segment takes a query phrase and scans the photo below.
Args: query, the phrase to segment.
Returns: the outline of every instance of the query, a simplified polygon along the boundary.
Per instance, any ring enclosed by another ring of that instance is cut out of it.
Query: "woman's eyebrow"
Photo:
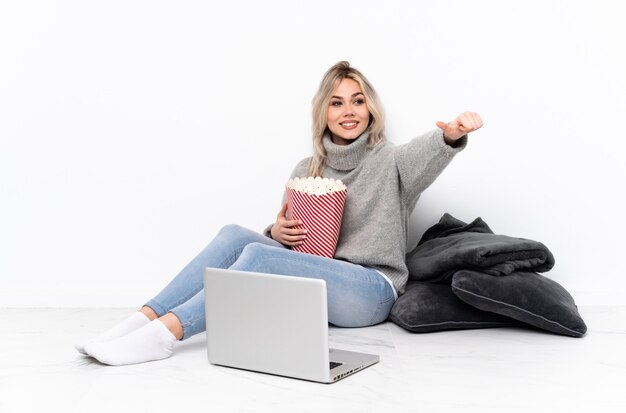
[[[351,95],[353,96],[350,97],[356,97],[358,95],[363,95],[363,93],[361,92],[357,92]],[[331,98],[335,98],[338,99],[343,100],[343,97],[333,95],[332,97],[331,95]]]

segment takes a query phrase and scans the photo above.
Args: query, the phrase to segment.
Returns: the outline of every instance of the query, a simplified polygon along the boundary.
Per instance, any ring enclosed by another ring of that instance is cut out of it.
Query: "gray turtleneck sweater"
[[[372,148],[367,147],[367,131],[349,145],[335,145],[327,134],[322,140],[327,153],[323,177],[339,179],[347,186],[347,193],[335,258],[374,268],[385,274],[392,282],[398,293],[403,293],[408,279],[408,271],[405,261],[408,232],[408,219],[421,193],[430,185],[449,163],[454,156],[466,146],[468,137],[462,137],[454,148],[444,142],[442,130],[436,129],[401,145],[395,146],[388,142],[381,143]],[[310,157],[298,162],[290,178],[308,176]],[[265,235],[271,237],[271,225],[265,229]]]

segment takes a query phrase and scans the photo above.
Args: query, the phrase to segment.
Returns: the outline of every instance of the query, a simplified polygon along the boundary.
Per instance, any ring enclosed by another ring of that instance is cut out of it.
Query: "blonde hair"
[[[384,133],[384,113],[377,94],[367,79],[356,69],[350,66],[348,61],[340,61],[329,69],[325,74],[315,95],[312,102],[312,128],[314,152],[308,170],[309,176],[321,176],[327,155],[323,143],[323,138],[328,129],[327,116],[328,105],[333,92],[343,79],[348,78],[357,82],[365,96],[365,100],[370,114],[370,120],[367,130],[369,134],[367,143],[370,148],[386,140]]]

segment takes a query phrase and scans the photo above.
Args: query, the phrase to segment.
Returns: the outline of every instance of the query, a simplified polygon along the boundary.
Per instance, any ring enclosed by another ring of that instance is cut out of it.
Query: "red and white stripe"
[[[296,251],[313,254],[333,259],[338,239],[346,194],[346,190],[332,192],[322,195],[314,195],[286,188],[289,215],[289,219],[302,221],[304,225],[293,227],[298,229],[305,228],[308,232],[303,244],[291,248]]]

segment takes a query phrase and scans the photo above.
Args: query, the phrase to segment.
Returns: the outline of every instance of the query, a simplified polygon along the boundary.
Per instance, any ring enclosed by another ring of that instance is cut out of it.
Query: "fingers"
[[[436,124],[436,126],[445,131],[448,125],[447,123],[441,121],[437,121]]]
[[[300,229],[288,228],[284,228],[283,233],[287,235],[299,235],[306,234],[309,232],[305,229]]]
[[[278,214],[276,222],[272,230],[272,238],[284,245],[293,247],[303,243],[308,231],[301,227],[303,223],[299,220],[286,220],[286,213],[289,206],[285,202]],[[299,226],[301,228],[293,228]]]
[[[289,228],[297,226],[301,226],[303,224],[302,221],[296,220],[284,220],[283,219],[282,224],[285,228]]]
[[[481,128],[483,126],[483,122],[482,119],[478,113],[473,113],[474,118],[477,125],[477,129]]]
[[[283,227],[279,231],[278,237],[277,241],[281,242],[282,244],[292,246],[301,245],[304,241],[306,239],[306,235],[308,231],[303,229],[292,229]]]
[[[306,239],[306,236],[300,235],[302,236],[284,236],[283,239],[284,240],[283,244],[294,246],[303,244],[305,239]]]
[[[459,129],[464,132],[467,133],[474,131],[482,127],[482,120],[478,114],[474,112],[464,112],[458,116],[457,120],[459,124]]]

